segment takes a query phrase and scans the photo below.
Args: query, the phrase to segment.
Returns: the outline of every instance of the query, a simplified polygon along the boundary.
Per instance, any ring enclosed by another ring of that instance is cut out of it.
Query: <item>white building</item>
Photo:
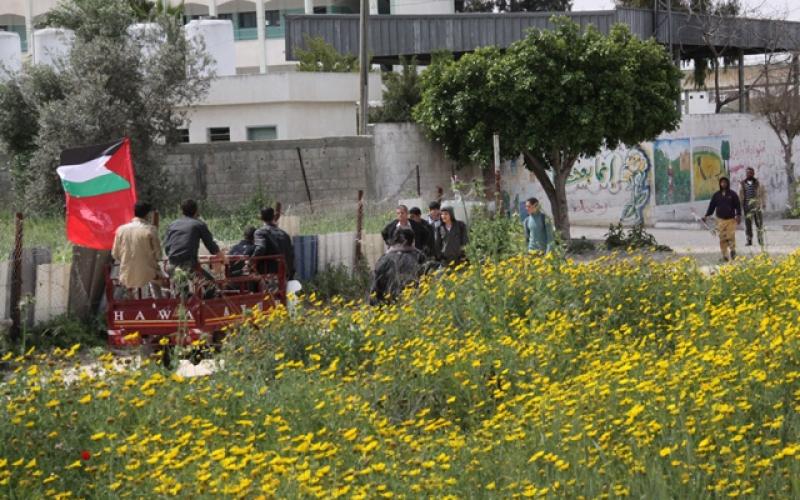
[[[198,143],[225,141],[243,141],[310,138],[357,135],[358,73],[346,73],[274,72],[267,74],[243,75],[217,78],[212,83],[208,94],[202,105],[189,108],[187,127],[181,130],[183,142]],[[381,80],[379,73],[371,73],[369,82],[371,93],[380,97]]]

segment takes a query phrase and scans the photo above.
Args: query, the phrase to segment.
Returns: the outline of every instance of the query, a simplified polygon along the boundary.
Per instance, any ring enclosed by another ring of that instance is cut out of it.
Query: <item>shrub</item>
[[[371,282],[371,273],[368,267],[363,262],[359,267],[353,270],[342,264],[328,265],[316,274],[313,279],[304,285],[305,295],[313,294],[317,297],[325,300],[329,300],[338,297],[349,300],[360,300],[366,298]]]
[[[621,224],[609,225],[609,231],[605,236],[605,242],[606,248],[610,250],[617,249],[650,249],[662,252],[669,252],[673,251],[666,245],[658,244],[654,236],[645,230],[643,224],[639,224],[626,228]]]

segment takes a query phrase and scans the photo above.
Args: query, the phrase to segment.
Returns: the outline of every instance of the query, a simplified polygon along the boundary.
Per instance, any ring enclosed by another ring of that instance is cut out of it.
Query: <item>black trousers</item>
[[[747,241],[748,243],[752,243],[753,237],[753,223],[755,223],[757,234],[757,238],[760,245],[763,245],[763,215],[761,209],[752,209],[750,210],[745,210],[745,229]]]

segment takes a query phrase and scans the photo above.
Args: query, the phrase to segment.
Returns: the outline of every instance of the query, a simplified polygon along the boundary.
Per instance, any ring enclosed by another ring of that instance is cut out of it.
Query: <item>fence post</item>
[[[444,191],[442,187],[441,186],[437,186],[437,200],[440,204],[444,196]]]
[[[22,261],[23,239],[23,222],[24,216],[20,211],[15,214],[15,240],[13,253],[11,294],[10,301],[10,313],[12,324],[10,332],[12,340],[18,340],[20,336],[22,319],[19,304],[21,300],[22,284]]]
[[[494,164],[495,182],[495,211],[496,215],[502,214],[503,204],[501,188],[500,156],[500,151],[499,134],[493,134],[493,141]]]
[[[278,223],[279,220],[281,215],[282,210],[282,206],[281,202],[276,202],[275,205],[275,216],[274,223]]]
[[[153,213],[153,225],[157,228],[159,227],[160,221],[160,214],[158,210],[155,210]]]
[[[417,196],[421,198],[421,189],[420,170],[420,166],[416,164],[416,180]]]
[[[362,245],[363,227],[363,218],[364,214],[363,199],[363,190],[359,190],[358,193],[356,231],[356,241],[355,256],[354,271],[360,265],[363,259],[363,249]]]

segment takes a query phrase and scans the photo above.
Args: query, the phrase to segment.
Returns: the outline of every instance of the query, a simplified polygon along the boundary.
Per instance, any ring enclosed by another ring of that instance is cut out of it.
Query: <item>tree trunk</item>
[[[792,141],[790,140],[784,147],[784,152],[785,168],[787,179],[787,201],[791,211],[796,210],[798,205],[796,180],[794,170]]]
[[[575,160],[566,162],[562,165],[559,159],[551,164],[555,163],[553,170],[554,174],[552,180],[548,174],[548,167],[544,159],[537,157],[529,152],[523,152],[527,167],[534,173],[546,193],[551,209],[553,222],[561,237],[565,242],[570,240],[571,234],[570,230],[569,211],[566,194],[566,183]]]
[[[715,57],[713,61],[715,84],[715,113],[720,113],[723,105],[721,101],[720,93],[719,74],[719,59],[715,52]]]
[[[563,171],[558,173],[554,176],[554,182],[555,196],[550,201],[553,214],[554,223],[559,232],[561,237],[564,242],[568,242],[571,237],[571,230],[569,216],[569,210],[566,193],[566,183],[571,168],[564,173]]]

